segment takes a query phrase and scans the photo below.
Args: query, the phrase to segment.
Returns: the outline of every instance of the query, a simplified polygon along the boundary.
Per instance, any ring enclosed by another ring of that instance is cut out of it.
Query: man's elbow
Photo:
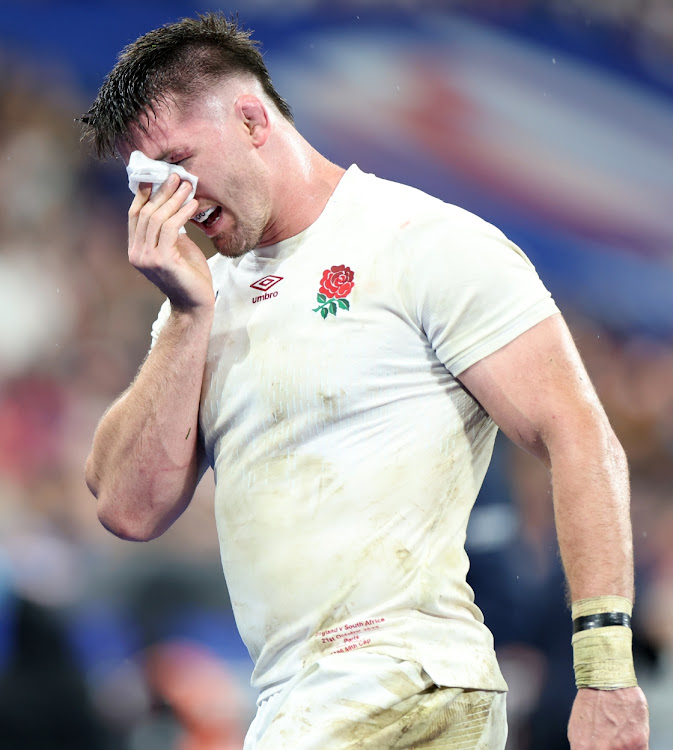
[[[97,468],[93,450],[88,456],[85,466],[84,477],[88,488],[97,501],[97,517],[102,526],[113,535],[123,540],[140,542],[151,541],[163,532],[145,523],[139,518],[130,516],[123,511],[123,504],[119,503],[114,495],[106,485]]]
[[[142,542],[150,541],[162,535],[182,513],[188,505],[194,490],[194,483],[189,481],[161,483],[161,475],[152,474],[130,477],[124,473],[106,471],[98,466],[92,451],[87,460],[85,470],[86,485],[97,500],[97,513],[99,521],[110,533],[124,540]]]
[[[155,523],[149,523],[137,517],[133,517],[114,508],[114,505],[99,499],[97,511],[98,520],[105,529],[115,536],[125,541],[140,542],[148,542],[160,536],[167,529]]]

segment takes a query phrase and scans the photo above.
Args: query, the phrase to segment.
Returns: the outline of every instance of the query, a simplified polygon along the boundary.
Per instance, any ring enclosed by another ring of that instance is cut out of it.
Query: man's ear
[[[246,94],[239,97],[236,102],[236,109],[242,121],[249,131],[254,146],[259,147],[264,145],[270,133],[270,122],[267,110],[261,100],[254,95]]]

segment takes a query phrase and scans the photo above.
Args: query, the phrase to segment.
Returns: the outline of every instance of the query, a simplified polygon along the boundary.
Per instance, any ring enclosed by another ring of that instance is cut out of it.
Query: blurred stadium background
[[[174,2],[0,2],[0,696],[0,747],[4,750],[232,750],[239,747],[255,703],[248,684],[251,664],[235,630],[219,565],[208,477],[182,519],[161,539],[143,546],[117,540],[100,528],[81,474],[93,431],[106,406],[131,381],[149,345],[149,328],[162,299],[126,262],[125,216],[129,200],[121,163],[97,164],[80,143],[74,118],[86,110],[121,47],[153,27],[205,9],[236,11],[262,42],[276,86],[292,105],[300,131],[331,159],[413,185],[474,211],[500,227],[528,253],[566,314],[587,365],[631,462],[638,593],[634,624],[637,671],[652,705],[652,750],[673,748],[673,313],[673,4],[670,0],[323,0],[249,0],[238,5]],[[510,687],[510,750],[566,749],[565,725],[573,692],[569,632],[546,474],[523,454],[501,440],[469,528],[472,585],[491,628]]]

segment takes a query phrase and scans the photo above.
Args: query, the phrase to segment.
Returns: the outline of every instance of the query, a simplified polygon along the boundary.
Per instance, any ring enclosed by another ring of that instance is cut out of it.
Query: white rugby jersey
[[[487,468],[497,427],[457,378],[461,372],[558,310],[529,261],[499,230],[470,213],[414,189],[367,175],[353,165],[344,175],[321,215],[309,228],[294,237],[234,259],[217,256],[209,260],[217,299],[202,393],[199,425],[216,481],[215,505],[223,568],[238,628],[255,664],[252,684],[266,695],[317,658],[360,648],[419,662],[437,684],[478,689],[506,690],[495,658],[492,639],[466,580],[468,561],[464,546],[468,517]],[[152,330],[155,338],[170,311],[166,304]]]

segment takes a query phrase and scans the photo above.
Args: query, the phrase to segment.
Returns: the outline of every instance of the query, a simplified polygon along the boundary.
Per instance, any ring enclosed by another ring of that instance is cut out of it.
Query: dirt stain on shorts
[[[421,693],[411,697],[392,708],[377,712],[371,716],[371,722],[364,722],[346,727],[334,728],[334,734],[343,738],[344,743],[341,747],[356,750],[427,750],[503,750],[506,737],[506,720],[504,716],[504,695],[502,706],[494,705],[501,694],[484,691],[474,691],[434,686]]]
[[[505,693],[486,690],[474,690],[437,686],[419,664],[370,653],[354,652],[336,658],[330,657],[298,677],[296,681],[261,705],[245,744],[245,750],[504,750],[507,736]]]

